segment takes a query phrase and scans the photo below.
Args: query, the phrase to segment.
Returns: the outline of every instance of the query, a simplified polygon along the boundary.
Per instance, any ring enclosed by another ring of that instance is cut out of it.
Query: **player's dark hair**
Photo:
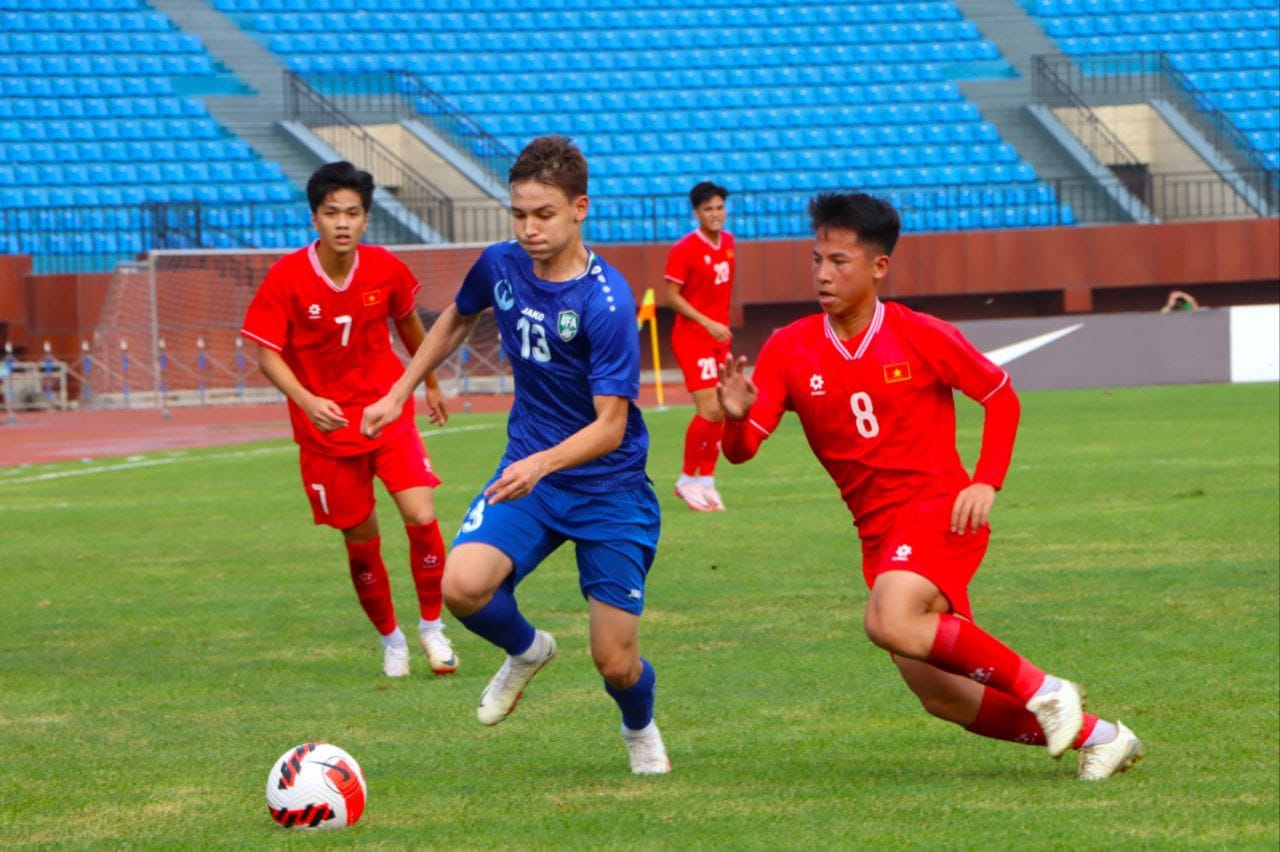
[[[698,183],[690,190],[689,195],[691,206],[695,209],[717,196],[726,201],[730,193],[726,188],[711,181],[703,181]]]
[[[571,201],[588,193],[588,164],[582,152],[568,137],[561,135],[545,135],[534,139],[525,146],[509,170],[509,184],[531,180],[561,189]]]
[[[375,185],[373,176],[369,172],[361,170],[348,161],[339,161],[324,164],[314,172],[308,181],[306,191],[311,210],[314,214],[330,193],[342,189],[351,189],[360,195],[365,212],[370,212]]]
[[[891,255],[899,237],[901,225],[899,214],[887,201],[862,193],[833,193],[818,193],[811,200],[808,207],[812,229],[815,234],[826,228],[839,228],[855,232],[860,242],[878,245],[885,255]]]

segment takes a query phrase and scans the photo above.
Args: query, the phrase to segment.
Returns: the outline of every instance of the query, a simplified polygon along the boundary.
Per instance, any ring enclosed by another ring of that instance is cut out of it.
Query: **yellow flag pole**
[[[653,359],[657,402],[659,409],[665,408],[660,363],[658,334],[656,316],[648,319]]]

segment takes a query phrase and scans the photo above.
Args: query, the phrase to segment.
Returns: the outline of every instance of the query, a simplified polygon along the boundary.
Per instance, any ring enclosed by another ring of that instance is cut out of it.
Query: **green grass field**
[[[650,413],[651,469],[665,513],[662,545],[650,581],[641,645],[659,673],[659,714],[675,771],[659,779],[629,776],[616,715],[592,666],[570,549],[562,549],[520,588],[523,610],[558,637],[561,655],[532,685],[514,716],[493,730],[474,722],[474,703],[502,655],[456,625],[452,632],[463,666],[454,678],[432,678],[418,653],[413,677],[393,683],[380,675],[380,649],[352,594],[337,533],[311,526],[291,444],[278,443],[146,456],[142,467],[121,460],[0,470],[0,845],[194,847],[328,846],[509,848],[638,847],[685,848],[1232,846],[1274,848],[1280,843],[1280,544],[1280,392],[1275,384],[1027,393],[1015,465],[995,509],[993,547],[971,590],[978,619],[1036,662],[1087,685],[1093,710],[1128,723],[1146,740],[1147,758],[1135,771],[1098,785],[1074,781],[1074,755],[1054,763],[1042,750],[981,739],[925,715],[860,628],[865,594],[848,514],[790,418],[751,465],[719,470],[728,513],[691,514],[669,494],[688,408]],[[269,764],[291,744],[324,738],[350,750],[363,765],[371,788],[365,819],[348,832],[302,838],[273,825],[262,798]],[[458,416],[427,444],[445,481],[437,501],[447,539],[505,443],[500,416]],[[416,618],[404,544],[390,501],[380,492],[385,547],[402,618]],[[979,409],[962,402],[961,442],[972,459],[978,438]]]

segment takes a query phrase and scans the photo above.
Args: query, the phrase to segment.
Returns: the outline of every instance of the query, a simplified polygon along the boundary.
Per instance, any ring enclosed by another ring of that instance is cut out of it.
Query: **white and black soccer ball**
[[[361,768],[352,756],[333,744],[312,742],[300,745],[285,752],[273,765],[266,783],[267,805],[273,819],[285,828],[304,829],[339,829],[353,825],[360,819],[366,803],[367,785]]]

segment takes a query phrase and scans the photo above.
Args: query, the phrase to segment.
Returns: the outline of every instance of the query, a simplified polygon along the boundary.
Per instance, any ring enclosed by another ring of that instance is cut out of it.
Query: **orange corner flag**
[[[637,323],[637,331],[641,330],[645,321],[656,322],[656,307],[655,294],[653,288],[648,288],[644,293],[640,307],[638,308],[636,317]]]

